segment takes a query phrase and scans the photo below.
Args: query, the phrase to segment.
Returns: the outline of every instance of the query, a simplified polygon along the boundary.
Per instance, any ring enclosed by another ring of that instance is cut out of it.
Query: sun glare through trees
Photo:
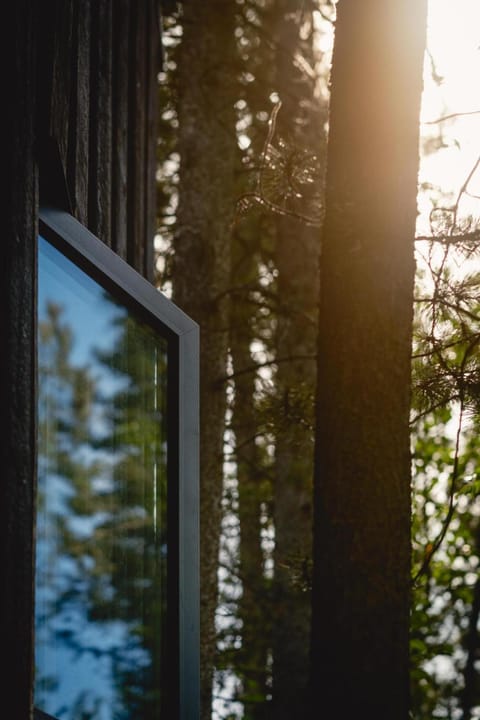
[[[316,406],[319,301],[322,264],[330,262],[327,165],[333,133],[333,117],[344,127],[330,105],[332,52],[338,12],[348,30],[349,12],[360,25],[372,21],[371,37],[377,42],[375,30],[396,33],[383,3],[369,3],[364,16],[355,16],[357,5],[327,0],[238,0],[228,3],[182,4],[164,18],[164,67],[160,76],[161,118],[158,173],[157,284],[201,323],[203,349],[203,406],[202,615],[203,720],[292,720],[304,695],[309,668],[312,578],[315,574],[312,550],[314,453],[318,400]],[[416,720],[480,718],[479,620],[480,616],[480,490],[478,433],[480,410],[480,6],[477,0],[429,0],[419,132],[419,161],[416,226],[410,435],[412,452],[411,515],[412,559],[410,637],[411,716]],[[380,146],[365,126],[372,97],[390,97],[387,84],[378,93],[361,80],[352,90],[359,102],[351,132]],[[374,82],[383,82],[378,66],[397,72],[388,43],[378,40],[379,57],[365,62]],[[371,173],[379,172],[374,191],[391,182],[383,158],[399,159],[386,140]],[[410,19],[390,1],[391,14],[421,27],[421,3],[412,3]],[[387,256],[376,266],[390,272],[392,263]],[[349,38],[355,53],[361,28]],[[409,41],[396,35],[400,55]],[[354,245],[349,250],[354,265],[360,249]],[[399,124],[411,117],[398,107]],[[350,267],[341,265],[346,286]],[[365,408],[356,408],[359,419],[367,417]],[[345,167],[358,170],[345,155]],[[358,324],[369,324],[358,310]],[[352,456],[345,436],[345,458]],[[354,383],[370,379],[360,373]],[[399,181],[399,196],[408,189]],[[411,336],[405,333],[408,354]]]
[[[479,3],[466,0],[453,4],[439,0],[430,0],[421,123],[421,159],[418,197],[416,319],[413,366],[416,395],[412,412],[414,595],[411,637],[413,715],[420,720],[429,717],[469,720],[480,717],[480,699],[478,692],[479,553],[480,549],[478,492],[479,451],[478,440],[478,369],[480,262],[478,253],[480,204],[480,92],[476,79],[480,70]]]

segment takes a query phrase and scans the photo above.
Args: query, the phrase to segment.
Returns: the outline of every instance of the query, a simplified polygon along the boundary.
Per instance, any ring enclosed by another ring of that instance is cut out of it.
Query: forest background
[[[218,720],[304,717],[299,710],[309,674],[312,609],[312,535],[314,495],[319,302],[329,126],[330,70],[338,3],[321,0],[233,0],[229,2],[167,4],[163,31],[164,69],[160,77],[161,117],[158,146],[158,185],[157,285],[200,323],[202,329],[201,502],[202,717]],[[410,715],[418,718],[480,718],[479,636],[480,594],[480,532],[478,499],[479,321],[478,211],[480,172],[478,72],[479,66],[478,8],[470,1],[430,0],[427,45],[424,59],[415,252],[416,268],[410,425],[412,479],[411,490],[412,594],[410,624]],[[338,637],[339,653],[348,668],[349,650]],[[412,23],[422,23],[421,12],[412,6]]]

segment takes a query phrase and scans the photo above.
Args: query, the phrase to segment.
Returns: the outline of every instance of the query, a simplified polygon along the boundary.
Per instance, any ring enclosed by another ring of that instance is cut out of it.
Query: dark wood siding
[[[40,193],[50,202],[65,204],[65,195],[74,215],[148,279],[153,277],[153,237],[155,226],[154,202],[157,92],[156,80],[160,65],[160,38],[159,11],[155,0],[95,0],[70,0],[50,7],[39,20],[42,37],[39,86]],[[63,178],[64,190],[58,187]]]
[[[30,719],[33,669],[32,641],[36,423],[35,357],[36,240],[39,202],[47,201],[68,210],[148,279],[153,278],[153,239],[155,227],[156,111],[156,79],[160,66],[159,10],[156,0],[47,0],[41,3],[19,0],[9,10],[9,21],[3,44],[5,73],[2,148],[6,178],[2,201],[3,207],[0,328],[1,368],[0,571],[3,577],[0,598],[0,659],[3,669],[0,714],[20,720]]]

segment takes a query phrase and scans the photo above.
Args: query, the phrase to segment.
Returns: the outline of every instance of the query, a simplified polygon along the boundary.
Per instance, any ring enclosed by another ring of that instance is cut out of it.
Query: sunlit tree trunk
[[[225,386],[221,379],[225,376],[228,341],[228,323],[227,288],[230,281],[230,226],[234,202],[233,175],[235,145],[234,94],[232,59],[234,51],[234,3],[220,0],[205,2],[187,2],[183,4],[183,37],[179,51],[178,84],[180,179],[173,281],[175,302],[200,324],[201,341],[200,384],[201,431],[200,436],[200,497],[201,533],[200,550],[201,574],[201,691],[202,719],[211,718],[212,675],[216,648],[215,618],[223,472],[223,445],[225,410]]]
[[[339,3],[332,73],[326,195],[326,216],[322,245],[319,334],[315,491],[312,662],[311,684],[316,718],[333,711],[337,720],[364,716],[372,720],[407,720],[409,709],[410,499],[409,411],[410,399],[410,367],[414,266],[413,240],[415,227],[418,160],[418,131],[426,18],[426,1],[368,0],[344,0]]]

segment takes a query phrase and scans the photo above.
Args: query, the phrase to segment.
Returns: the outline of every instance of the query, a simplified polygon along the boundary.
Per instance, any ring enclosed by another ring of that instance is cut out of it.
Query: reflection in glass
[[[164,686],[167,546],[166,399],[167,342],[43,239],[39,237],[38,348],[38,502],[37,513],[35,706],[61,720],[159,720],[162,716]]]

